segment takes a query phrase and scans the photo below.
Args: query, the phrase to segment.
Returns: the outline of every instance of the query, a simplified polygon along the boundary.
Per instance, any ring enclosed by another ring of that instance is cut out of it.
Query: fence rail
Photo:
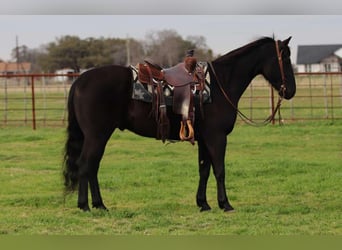
[[[32,126],[33,130],[39,127],[65,126],[67,118],[67,101],[70,86],[79,74],[21,74],[19,75],[0,75],[0,126]],[[283,101],[281,109],[282,119],[286,122],[292,122],[312,120],[342,120],[342,72],[334,73],[296,73],[297,91],[296,96],[291,100],[287,101]],[[257,77],[252,82],[243,95],[239,103],[239,109],[247,116],[256,121],[260,121],[269,116],[276,101],[277,95],[272,93],[272,89],[266,81],[261,77]]]
[[[342,119],[342,72],[336,72],[332,73],[296,73],[297,92],[295,97],[288,101],[283,101],[281,110],[282,116],[286,121],[291,122],[313,120],[338,120]],[[267,115],[267,106],[271,107],[270,103],[272,102],[271,96],[267,91],[269,86],[264,79],[260,77],[255,79],[241,98],[239,105],[243,111],[258,120]]]

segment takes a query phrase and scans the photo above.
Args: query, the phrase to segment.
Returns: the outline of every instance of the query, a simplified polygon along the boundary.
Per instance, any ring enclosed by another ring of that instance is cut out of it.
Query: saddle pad
[[[148,91],[148,90],[143,84],[138,81],[134,81],[133,84],[132,99],[145,102],[148,103],[152,103],[152,93]],[[173,106],[173,96],[170,88],[165,88],[163,93],[168,92],[165,96],[165,101],[167,106]],[[203,92],[203,103],[211,103],[211,98],[209,94],[211,92],[207,92],[205,89]],[[194,101],[195,105],[199,105],[200,99],[200,98],[197,92],[196,92],[194,96]]]

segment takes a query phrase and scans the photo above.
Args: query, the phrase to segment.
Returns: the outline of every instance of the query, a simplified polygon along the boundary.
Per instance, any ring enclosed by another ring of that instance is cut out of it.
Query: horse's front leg
[[[216,180],[217,184],[217,195],[218,203],[219,207],[225,211],[226,212],[233,211],[234,209],[229,202],[228,197],[226,193],[225,180],[225,169],[224,164],[219,164],[213,167]]]
[[[200,211],[207,211],[211,209],[207,201],[206,193],[207,187],[207,182],[210,174],[210,170],[211,164],[210,157],[208,153],[208,151],[205,145],[202,140],[198,140],[198,151],[199,173],[199,178],[200,176],[199,183],[196,198],[197,205],[200,207]]]
[[[233,211],[235,209],[230,205],[226,191],[225,180],[225,164],[224,164],[227,141],[227,140],[226,136],[222,136],[220,137],[215,139],[211,145],[209,142],[208,149],[210,155],[213,167],[213,169],[217,184],[217,194],[218,204],[220,208],[227,212],[229,211]]]

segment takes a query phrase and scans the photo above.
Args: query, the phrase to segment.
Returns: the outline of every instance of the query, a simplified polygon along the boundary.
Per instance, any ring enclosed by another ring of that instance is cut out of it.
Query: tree
[[[195,54],[196,58],[200,61],[209,61],[213,59],[213,51],[207,46],[206,42],[206,38],[203,36],[189,36],[185,39],[188,41],[189,41],[195,50]]]
[[[107,51],[110,52],[107,56],[110,61],[111,64],[126,65],[127,63],[126,41],[127,40],[121,39],[109,39],[108,38],[106,48],[107,46]]]
[[[42,47],[34,49],[29,49],[26,45],[22,45],[12,49],[11,56],[13,60],[19,62],[19,63],[23,62],[27,62],[31,63],[31,71],[34,72],[39,72],[42,70],[41,69],[39,61],[40,56],[44,54],[45,52],[44,48]]]
[[[135,65],[143,60],[145,56],[145,53],[143,45],[144,43],[143,41],[139,41],[131,38],[128,38],[126,41],[126,48],[127,58],[127,64]]]
[[[47,53],[42,57],[40,61],[45,71],[51,72],[61,68],[71,68],[75,70],[75,72],[79,72],[81,68],[87,69],[89,68],[112,64],[125,65],[127,64],[127,39],[111,38],[101,38],[97,39],[93,38],[89,38],[82,40],[77,37],[71,36],[65,36],[47,45]],[[136,40],[130,38],[130,56],[132,60],[136,61],[137,56],[141,56],[143,52],[142,47]]]
[[[88,54],[82,58],[80,58],[80,63],[82,68],[90,68],[99,66],[107,63],[106,58],[103,54],[104,48],[104,46],[103,39],[87,38],[89,39],[86,39]]]
[[[76,36],[63,36],[48,44],[42,46],[38,49],[30,49],[24,45],[12,51],[12,55],[15,59],[18,51],[20,61],[29,61],[35,65],[39,65],[42,70],[46,72],[54,72],[58,69],[67,68],[72,68],[76,73],[83,69],[87,69],[111,64],[126,65],[129,63],[134,65],[147,57],[152,59],[164,67],[170,67],[182,61],[189,49],[195,49],[195,56],[200,60],[211,60],[213,56],[212,50],[209,49],[203,36],[190,36],[184,39],[174,30],[163,30],[147,33],[145,41],[139,41],[132,38],[123,39],[119,38],[91,38],[81,39]]]
[[[58,39],[57,38],[57,42],[51,42],[47,47],[47,52],[46,57],[41,59],[44,61],[44,69],[48,71],[54,71],[61,68],[72,68],[76,72],[80,72],[81,66],[80,62],[82,58],[86,57],[88,54],[87,45],[86,41],[82,40],[76,36],[65,36]]]
[[[186,52],[190,49],[194,49],[196,58],[204,61],[211,60],[213,56],[211,51],[206,44],[206,39],[202,36],[190,36],[185,40],[174,30],[161,30],[163,31],[151,32],[147,35],[145,44],[147,56],[164,67],[170,67],[176,64],[184,59]]]
[[[23,46],[19,46],[13,49],[12,48],[11,57],[16,61],[20,62],[29,61],[27,60],[28,54],[28,47],[25,45],[21,45]]]
[[[182,56],[184,57],[185,54],[182,48],[183,38],[174,30],[161,30],[163,31],[153,32],[148,34],[146,42],[147,51],[147,55],[155,61],[160,64],[164,67],[170,67],[174,65],[180,61]]]

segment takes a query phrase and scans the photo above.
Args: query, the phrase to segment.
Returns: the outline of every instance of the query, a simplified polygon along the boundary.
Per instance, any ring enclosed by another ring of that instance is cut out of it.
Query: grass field
[[[197,149],[188,143],[180,143],[165,145],[158,141],[137,136],[127,131],[115,133],[108,144],[99,175],[103,198],[110,212],[93,210],[89,213],[80,212],[76,207],[77,198],[76,194],[63,198],[61,170],[65,133],[64,128],[40,128],[35,132],[30,127],[0,128],[0,183],[0,234],[41,235],[101,235],[105,234],[126,235],[215,235],[219,234],[240,235],[342,235],[341,221],[342,203],[341,169],[342,155],[342,121],[331,122],[298,123],[282,126],[270,126],[257,128],[238,124],[229,139],[226,163],[228,194],[236,212],[224,214],[218,207],[216,200],[216,182],[211,174],[208,186],[208,200],[213,209],[209,212],[200,213],[195,203],[195,196],[198,182]]]

